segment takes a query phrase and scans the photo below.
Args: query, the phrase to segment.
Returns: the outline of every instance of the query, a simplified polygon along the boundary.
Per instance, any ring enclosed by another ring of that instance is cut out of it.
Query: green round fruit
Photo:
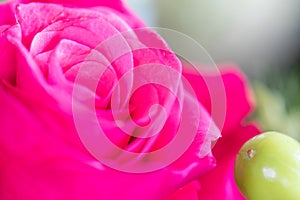
[[[300,200],[300,144],[292,138],[283,134],[275,132],[268,132],[259,135],[251,139],[243,145],[238,154],[235,161],[235,180],[240,190],[248,200]]]

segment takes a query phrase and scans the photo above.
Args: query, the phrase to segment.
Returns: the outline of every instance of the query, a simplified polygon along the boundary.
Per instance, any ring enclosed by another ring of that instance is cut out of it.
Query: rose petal
[[[198,191],[200,188],[200,184],[196,181],[191,182],[193,183],[188,184],[181,188],[174,194],[170,198],[170,200],[198,200]]]
[[[13,25],[17,22],[16,21],[14,15],[13,8],[13,4],[10,2],[0,2],[0,14],[1,12],[0,19],[0,26],[3,25],[8,25],[6,24]]]
[[[0,64],[1,62],[0,71],[0,80],[5,80],[13,84],[15,84],[16,80],[16,63],[14,62],[16,59],[16,52],[15,48],[8,40],[8,38],[15,37],[20,37],[20,30],[16,27],[12,27],[9,25],[2,25],[4,26],[0,26],[0,49],[4,49],[0,52]]]
[[[51,3],[69,5],[79,7],[95,7],[99,6],[103,7],[110,8],[110,12],[114,12],[116,14],[122,17],[132,28],[136,28],[145,26],[144,22],[127,7],[129,6],[124,5],[124,2],[120,0],[109,0],[111,1],[103,0],[99,0],[95,1],[91,0],[86,1],[72,0],[19,0],[16,2],[23,3],[38,2]]]
[[[41,102],[38,104],[30,97],[18,92],[12,95],[9,90],[5,91],[1,85],[0,90],[0,96],[2,100],[0,106],[0,116],[5,116],[0,122],[3,131],[10,134],[1,134],[1,138],[0,142],[2,150],[6,154],[0,154],[0,161],[5,164],[1,166],[0,186],[3,192],[0,193],[0,198],[3,199],[9,198],[18,199],[25,197],[29,199],[84,199],[82,198],[95,199],[119,198],[126,199],[164,199],[184,184],[211,169],[214,165],[213,158],[210,156],[200,159],[195,152],[188,151],[177,163],[158,171],[142,174],[123,173],[106,167],[91,157],[82,146],[74,129],[72,119],[64,115],[58,110],[52,110],[47,103]],[[13,122],[21,122],[20,126],[16,126]],[[199,160],[194,160],[195,156]],[[32,105],[38,105],[36,108]],[[152,184],[158,182],[160,184]],[[115,191],[117,187],[118,192]]]
[[[38,88],[43,88],[46,84],[44,78],[40,72],[39,68],[27,50],[23,45],[21,42],[21,35],[17,33],[21,31],[19,25],[15,25],[9,29],[10,33],[14,33],[15,34],[10,34],[7,36],[9,41],[12,45],[14,45],[17,50],[18,61],[17,72],[17,86],[19,83],[20,87],[22,87],[26,88],[27,87],[30,91],[30,88],[36,87]],[[31,83],[39,83],[35,86]],[[29,79],[33,79],[31,80],[29,82]]]
[[[232,158],[224,162],[218,164],[216,168],[212,170],[209,174],[200,179],[201,187],[201,188],[198,195],[199,195],[199,199],[214,200],[224,199],[225,200],[246,200],[243,196],[239,191],[236,185],[234,178],[234,157],[232,157]]]
[[[253,98],[249,87],[246,78],[238,68],[232,65],[220,65],[221,77],[217,76],[196,73],[190,70],[190,67],[185,63],[184,68],[183,75],[187,78],[197,94],[199,100],[206,108],[210,113],[212,108],[217,108],[220,110],[224,109],[226,111],[225,113],[219,112],[220,116],[217,115],[213,116],[216,122],[220,128],[222,127],[223,136],[236,128],[253,109]],[[220,91],[224,88],[220,87],[222,86],[216,87],[213,84],[219,81],[222,81],[224,85],[225,89],[226,97],[220,96],[211,96],[208,88],[213,88],[215,94],[224,94]],[[215,101],[214,100],[215,104],[211,106],[212,100],[211,98],[219,99],[219,101]],[[222,122],[224,118],[226,121]],[[223,104],[225,100],[226,104]],[[222,126],[223,122],[224,124],[223,128]]]
[[[97,6],[102,5],[100,6],[105,6],[117,9],[118,11],[118,8],[123,8],[123,4],[121,0],[109,0],[111,1],[103,0],[99,0],[95,1],[91,0],[86,1],[72,0],[66,0],[62,1],[54,0],[46,0],[40,1],[24,0],[19,2],[23,3],[38,2],[49,3],[62,4],[66,4],[75,5],[79,7],[88,7]]]
[[[183,155],[171,165],[155,172],[140,174],[124,173],[106,167],[92,157],[83,146],[78,137],[70,108],[72,104],[76,106],[84,106],[80,100],[86,97],[71,98],[70,88],[65,89],[60,63],[56,61],[59,50],[70,48],[62,45],[61,39],[69,39],[93,48],[98,44],[91,43],[96,39],[100,43],[118,33],[122,28],[121,23],[117,25],[117,20],[112,23],[106,19],[96,20],[90,18],[96,11],[66,8],[54,5],[33,4],[17,6],[17,18],[22,28],[24,46],[21,41],[21,37],[12,36],[9,40],[16,48],[18,56],[17,76],[16,87],[8,83],[0,84],[0,95],[1,99],[0,110],[0,115],[6,118],[0,121],[0,126],[6,134],[1,134],[0,143],[4,153],[0,153],[1,170],[0,186],[1,190],[0,199],[20,199],[25,197],[29,199],[107,199],[111,198],[128,199],[164,199],[184,185],[189,183],[210,170],[215,166],[215,161],[211,153],[211,143],[219,137],[219,130],[215,128],[211,118],[192,95],[184,90],[182,96],[187,104],[186,113],[192,113],[198,104],[200,111],[200,116],[191,116],[196,119],[200,119],[197,125],[194,120],[189,120],[189,125],[197,128],[196,137],[190,141],[191,145]],[[180,74],[181,70],[180,62],[159,37],[155,33],[149,32],[145,40],[141,35],[136,34],[141,41],[132,44],[137,37],[125,36],[133,53],[133,57],[135,66],[147,64],[160,64],[173,69]],[[153,86],[151,94],[156,95],[167,107],[170,122],[166,126],[166,133],[174,132],[180,118],[178,109],[171,109],[173,102],[169,105],[161,88]],[[130,145],[127,134],[122,136],[118,135],[118,128],[110,123],[110,115],[105,117],[100,112],[99,121],[108,123],[103,127],[108,127],[108,132],[119,146]],[[153,147],[159,147],[167,141],[171,134],[146,143],[140,142],[141,152],[146,152]],[[36,56],[42,55],[38,61],[49,61],[48,71],[49,79],[47,80],[31,54],[32,52]],[[117,75],[121,75],[131,69],[122,65],[125,61],[115,62]],[[136,106],[145,98],[146,90],[138,94]],[[179,87],[179,77],[173,80],[174,88]],[[89,37],[79,38],[82,33],[93,34]],[[108,28],[106,32],[97,31],[104,26]],[[14,122],[20,122],[20,126],[15,126]],[[87,17],[80,18],[86,11]],[[81,87],[83,94],[88,91]],[[47,50],[55,50],[48,54]],[[80,26],[74,28],[74,23]],[[96,38],[98,33],[102,38]],[[60,33],[60,28],[65,28]],[[113,79],[108,75],[108,80]],[[31,53],[27,50],[31,47]],[[57,41],[55,37],[60,37]],[[149,104],[154,103],[150,100]],[[157,182],[161,184],[152,184]],[[109,54],[105,55],[110,58]]]
[[[35,35],[46,27],[52,24],[53,30],[58,30],[55,27],[54,22],[58,22],[62,24],[57,27],[62,29],[62,25],[67,24],[74,23],[80,24],[80,20],[83,23],[88,19],[96,18],[95,22],[97,22],[96,24],[92,23],[86,23],[86,25],[96,25],[100,23],[111,23],[115,25],[119,28],[124,27],[124,23],[122,18],[115,14],[116,15],[111,14],[109,19],[104,13],[105,8],[102,8],[98,11],[95,9],[69,8],[54,4],[30,3],[32,4],[21,4],[17,6],[16,11],[16,17],[22,28],[23,40],[25,46],[29,47],[32,40]],[[103,24],[98,27],[94,27],[94,31],[103,31]],[[110,31],[107,30],[101,33],[104,34],[109,34],[110,36]],[[97,37],[93,38],[86,37],[86,39],[93,41]],[[93,45],[99,44],[99,40],[95,40]],[[103,37],[100,33],[95,35],[99,37]]]
[[[8,35],[8,39],[10,43],[14,46],[16,50],[16,54],[18,62],[16,68],[16,81],[15,85],[24,93],[31,94],[32,98],[35,98],[45,102],[49,102],[49,105],[57,106],[57,102],[62,109],[70,111],[71,107],[64,99],[67,98],[71,98],[70,94],[70,88],[67,84],[65,87],[55,88],[64,91],[59,93],[49,86],[39,67],[33,58],[25,47],[22,43],[19,35]],[[49,98],[49,96],[57,97],[55,104],[52,98]],[[19,25],[16,25],[11,28],[19,30]]]
[[[64,39],[68,39],[79,43],[89,47],[89,48],[94,49],[103,42],[113,36],[120,34],[110,23],[103,19],[98,16],[97,18],[82,18],[68,19],[68,17],[65,18],[69,20],[62,20],[54,22],[46,27],[40,32],[35,35],[32,41],[30,50],[33,55],[46,51],[53,49],[58,44],[60,40]],[[24,29],[27,27],[23,27]],[[105,27],[105,29],[102,28]]]
[[[224,134],[225,136],[219,139],[215,146],[213,150],[214,156],[216,156],[217,161],[218,160],[223,160],[228,158],[226,157],[231,157],[236,155],[243,144],[251,138],[260,133],[260,129],[256,123],[249,123],[246,125],[242,125],[238,126],[235,130],[230,133]],[[234,144],[235,145],[230,145],[230,144]]]
[[[236,199],[245,199],[241,194],[238,189],[235,182],[234,177],[234,163],[235,157],[238,152],[239,148],[249,139],[256,135],[260,132],[255,124],[249,124],[249,125],[237,127],[236,130],[219,139],[213,150],[215,157],[216,155],[218,166],[206,175],[200,178],[201,188],[199,195],[199,199],[209,199],[213,200],[218,199],[229,199],[227,200]]]

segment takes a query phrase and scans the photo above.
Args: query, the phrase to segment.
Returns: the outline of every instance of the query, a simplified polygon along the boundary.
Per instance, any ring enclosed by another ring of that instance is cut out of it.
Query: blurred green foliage
[[[300,65],[294,65],[294,66],[287,68],[279,69],[275,70],[267,76],[266,83],[266,85],[272,89],[277,91],[282,94],[286,102],[286,106],[288,111],[293,110],[296,108],[300,109]]]
[[[291,136],[300,141],[300,66],[296,66],[286,69],[274,70],[270,70],[270,72],[264,81],[256,81],[253,85],[257,100],[257,110],[255,116],[260,123],[263,129],[268,130],[274,130],[282,132],[287,134]]]

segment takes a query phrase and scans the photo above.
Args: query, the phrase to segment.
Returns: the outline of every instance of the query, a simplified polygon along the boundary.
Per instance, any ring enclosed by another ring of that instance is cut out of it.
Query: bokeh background
[[[260,121],[262,127],[266,130],[276,130],[289,134],[300,141],[300,0],[229,0],[225,1],[201,0],[127,0],[128,4],[143,18],[149,26],[169,28],[186,34],[194,39],[206,49],[216,63],[232,62],[240,66],[247,75],[253,86],[257,101],[257,111],[252,116]]]

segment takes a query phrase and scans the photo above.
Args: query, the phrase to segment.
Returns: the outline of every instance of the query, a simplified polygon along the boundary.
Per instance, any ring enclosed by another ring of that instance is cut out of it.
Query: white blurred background
[[[269,68],[284,68],[292,64],[299,58],[300,42],[300,0],[228,0],[224,1],[206,0],[126,0],[131,6],[146,22],[150,26],[156,26],[173,29],[186,34],[193,38],[205,47],[205,48],[216,62],[234,62],[244,69],[249,76],[256,77],[264,73],[270,73]]]

